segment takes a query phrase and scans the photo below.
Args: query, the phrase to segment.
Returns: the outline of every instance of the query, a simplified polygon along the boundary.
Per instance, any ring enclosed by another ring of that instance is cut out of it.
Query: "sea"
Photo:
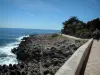
[[[16,55],[11,52],[11,48],[12,49],[16,47],[18,47],[19,43],[20,43],[22,38],[28,36],[32,34],[46,34],[51,33],[49,34],[53,33],[57,33],[61,31],[59,30],[52,30],[38,29],[29,29],[15,28],[0,28],[0,65],[2,65],[7,64],[5,65],[13,64],[17,64],[18,62],[16,58]]]

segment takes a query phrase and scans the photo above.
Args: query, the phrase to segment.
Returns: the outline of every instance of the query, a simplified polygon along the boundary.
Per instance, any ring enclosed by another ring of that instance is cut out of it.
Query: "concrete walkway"
[[[89,58],[86,66],[85,73],[84,75],[100,75],[100,41],[94,40],[91,50]]]
[[[85,39],[79,38],[72,36],[63,34],[59,34],[65,37],[77,40],[88,40],[90,39]]]

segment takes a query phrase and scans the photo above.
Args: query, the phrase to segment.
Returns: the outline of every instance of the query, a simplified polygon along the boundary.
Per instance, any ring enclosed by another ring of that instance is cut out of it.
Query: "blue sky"
[[[60,30],[62,27],[62,22],[68,19],[72,16],[76,16],[81,20],[85,21],[86,23],[89,20],[91,20],[95,18],[100,17],[100,0],[0,0],[0,27],[13,28],[23,28],[40,29],[55,29]]]

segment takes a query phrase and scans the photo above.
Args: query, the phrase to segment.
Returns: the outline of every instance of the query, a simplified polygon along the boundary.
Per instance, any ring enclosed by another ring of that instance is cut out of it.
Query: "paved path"
[[[65,37],[74,39],[79,40],[90,40],[88,39],[83,39],[72,36],[63,34],[60,34]]]
[[[94,40],[90,54],[87,64],[85,71],[85,74],[83,75],[100,75],[100,41]]]

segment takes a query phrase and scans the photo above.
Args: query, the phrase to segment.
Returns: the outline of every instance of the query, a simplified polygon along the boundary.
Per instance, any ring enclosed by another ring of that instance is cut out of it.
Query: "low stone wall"
[[[86,57],[88,54],[91,48],[93,41],[93,39],[90,39],[90,40],[76,50],[76,51],[64,64],[56,73],[55,75],[79,75],[80,71],[81,71],[82,65],[83,63],[86,58]]]

